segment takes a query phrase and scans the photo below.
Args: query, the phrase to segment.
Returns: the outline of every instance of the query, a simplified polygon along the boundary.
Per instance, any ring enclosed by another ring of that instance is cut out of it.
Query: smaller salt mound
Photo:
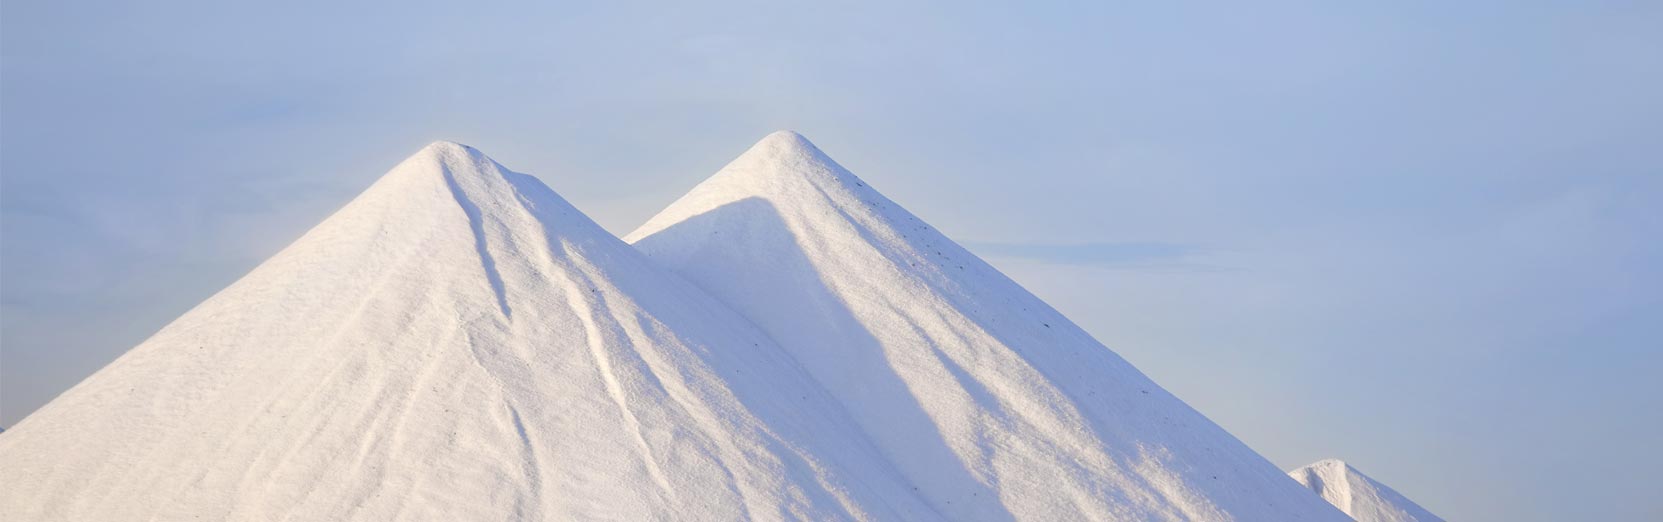
[[[1444,522],[1442,518],[1436,516],[1392,489],[1378,482],[1338,459],[1326,459],[1289,472],[1294,479],[1360,522]]]
[[[786,131],[771,134],[626,238],[647,255],[697,284],[761,327],[848,411],[853,422],[931,506],[951,520],[1238,521],[1338,521],[1346,517],[1288,481],[1281,470],[1151,380],[1034,295],[842,167],[800,135]]]

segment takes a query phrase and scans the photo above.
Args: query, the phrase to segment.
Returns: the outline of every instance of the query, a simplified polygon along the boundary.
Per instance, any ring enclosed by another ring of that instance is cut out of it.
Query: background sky
[[[471,143],[511,168],[536,175],[615,233],[626,233],[773,129],[797,129],[850,169],[1035,291],[1154,378],[1284,468],[1339,456],[1441,515],[1458,521],[1663,520],[1656,475],[1663,461],[1663,71],[1663,4],[1656,2],[1153,2],[870,4],[735,2],[726,5],[443,2],[66,2],[6,0],[0,14],[0,422],[9,426],[286,245],[429,140]]]

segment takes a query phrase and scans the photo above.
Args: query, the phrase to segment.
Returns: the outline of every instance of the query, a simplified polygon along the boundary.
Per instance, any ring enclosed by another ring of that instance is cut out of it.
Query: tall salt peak
[[[1359,522],[1442,522],[1445,521],[1393,489],[1373,479],[1340,459],[1325,459],[1289,472],[1290,476],[1321,498],[1332,504]]]
[[[744,314],[791,354],[850,412],[858,426],[933,507],[953,520],[1348,520],[1342,513],[1300,488],[1268,461],[1156,384],[1045,303],[838,164],[798,134],[784,131],[771,134],[624,239]]]
[[[684,222],[697,214],[734,201],[749,198],[761,198],[786,201],[819,197],[844,202],[851,200],[859,201],[861,207],[876,208],[883,204],[903,212],[874,191],[864,191],[865,182],[834,161],[802,135],[791,130],[780,130],[767,135],[714,175],[624,238],[625,242],[634,243],[646,236]]]
[[[840,405],[770,339],[732,311],[607,233],[534,178],[508,170],[471,148],[440,141],[404,161],[349,204],[233,285],[212,297],[0,436],[0,519],[11,520],[375,520],[936,519],[936,515],[856,429]]]

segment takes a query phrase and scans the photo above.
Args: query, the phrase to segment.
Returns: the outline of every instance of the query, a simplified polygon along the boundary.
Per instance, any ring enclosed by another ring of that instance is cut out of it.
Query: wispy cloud
[[[1083,265],[1119,269],[1197,270],[1217,270],[1221,268],[1198,261],[1209,250],[1197,245],[1161,242],[1111,242],[1041,243],[984,242],[971,241],[963,244],[978,255],[997,258],[1016,258],[1060,264]]]

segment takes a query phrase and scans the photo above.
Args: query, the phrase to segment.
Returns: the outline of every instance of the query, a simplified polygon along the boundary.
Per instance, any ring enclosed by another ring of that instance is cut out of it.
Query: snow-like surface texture
[[[534,520],[937,519],[831,395],[748,321],[600,228],[535,179],[508,171],[470,148],[437,142],[399,165],[355,200],[273,258],[0,436],[0,520]]]
[[[934,508],[952,520],[1194,520],[1287,521],[1348,520],[1342,513],[1298,486],[1279,469],[1149,379],[1032,294],[851,174],[794,132],[773,133],[625,239],[718,297],[763,328],[835,397],[880,450]]]
[[[1336,459],[1326,459],[1289,472],[1294,479],[1359,522],[1444,522],[1442,518],[1436,516],[1392,489],[1365,475],[1346,463]]]

